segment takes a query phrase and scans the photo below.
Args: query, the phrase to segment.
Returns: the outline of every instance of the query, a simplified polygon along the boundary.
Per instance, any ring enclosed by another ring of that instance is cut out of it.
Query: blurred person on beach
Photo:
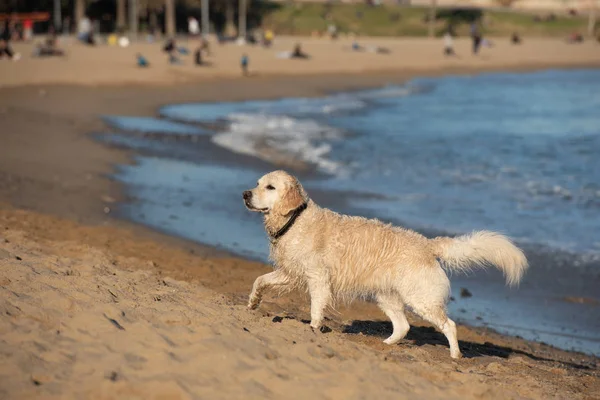
[[[249,64],[249,59],[247,55],[247,54],[244,53],[241,58],[240,63],[240,64],[242,71],[243,76],[248,76],[249,72],[248,70]]]
[[[472,22],[470,29],[470,33],[472,40],[472,50],[474,55],[477,55],[479,51],[481,45],[482,37],[480,30],[476,22]]]
[[[519,34],[515,32],[511,35],[511,43],[514,45],[518,45],[522,43],[522,40]]]
[[[567,42],[573,44],[578,43],[582,43],[584,39],[583,40],[583,35],[582,35],[578,32],[574,32],[567,38]]]
[[[444,44],[444,54],[447,56],[455,56],[456,54],[453,47],[453,37],[450,30],[449,30],[444,34],[443,38]]]
[[[137,53],[136,55],[136,59],[138,67],[145,68],[150,66],[149,62],[148,61],[141,53]]]
[[[23,40],[28,41],[32,40],[33,36],[33,21],[29,18],[28,18],[24,20],[23,25]]]
[[[188,18],[188,31],[189,35],[191,38],[195,38],[199,36],[200,34],[200,29],[198,20],[195,17],[191,16],[189,17]]]
[[[175,39],[171,38],[172,39],[168,39],[163,48],[163,51],[167,53],[169,57],[168,59],[170,64],[178,64],[181,62],[180,61],[176,54],[178,50],[177,47]]]
[[[208,57],[209,53],[209,44],[207,39],[203,37],[201,37],[198,42],[198,45],[194,53],[194,63],[199,66],[200,65],[204,65],[203,58],[203,53],[204,51]]]
[[[274,34],[272,30],[271,29],[267,29],[264,33],[263,38],[263,46],[265,47],[269,47],[272,45],[274,38]]]
[[[10,41],[12,36],[11,25],[9,21],[6,21],[3,29],[0,35],[0,59],[4,58],[5,55],[10,59],[17,62],[20,58],[20,54],[13,51],[10,45]]]
[[[337,27],[335,24],[331,23],[330,25],[329,23],[327,30],[330,37],[333,40],[337,39],[338,35],[338,32]]]
[[[37,45],[32,56],[37,57],[65,56],[65,52],[57,46],[58,39],[55,31],[53,27],[50,27],[48,34],[48,36],[43,43]]]
[[[374,53],[379,54],[388,54],[391,52],[389,48],[378,46],[369,46],[365,47],[361,45],[355,40],[352,44],[351,49],[353,51],[357,52],[361,52],[365,51]]]
[[[291,58],[309,59],[309,55],[303,51],[300,43],[297,43],[294,48],[293,53],[292,51]]]
[[[93,35],[93,28],[91,20],[86,15],[79,23],[78,28],[78,32],[77,36],[80,41],[85,44],[94,45],[95,43]]]
[[[18,61],[20,58],[20,54],[13,51],[8,40],[0,39],[0,59],[2,59],[5,55],[10,59],[14,61]]]
[[[194,55],[194,61],[195,65],[203,65],[202,56],[202,47],[200,46],[195,50]]]

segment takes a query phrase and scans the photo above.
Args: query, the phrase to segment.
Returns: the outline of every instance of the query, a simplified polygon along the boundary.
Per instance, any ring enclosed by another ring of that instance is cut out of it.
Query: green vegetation
[[[263,26],[274,28],[279,34],[309,35],[314,32],[325,32],[330,21],[334,22],[340,32],[372,36],[426,36],[428,31],[427,18],[429,9],[425,8],[398,6],[391,5],[372,7],[362,4],[339,4],[329,5],[313,3],[284,4],[264,16]],[[585,32],[587,20],[582,17],[559,16],[549,21],[534,21],[534,15],[530,14],[505,11],[493,11],[465,10],[457,13],[456,10],[440,9],[436,21],[436,34],[441,35],[452,20],[456,34],[467,35],[469,30],[468,21],[473,15],[482,14],[483,32],[492,36],[507,36],[515,32],[528,36],[566,36],[574,31]]]

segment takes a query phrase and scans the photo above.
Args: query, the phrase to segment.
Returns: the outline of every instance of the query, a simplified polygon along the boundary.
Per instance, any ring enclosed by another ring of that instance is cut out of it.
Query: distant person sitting
[[[267,29],[264,34],[263,39],[263,46],[265,47],[269,47],[272,45],[274,38],[274,34],[272,30],[271,29]]]
[[[167,53],[171,53],[175,51],[176,49],[176,43],[174,39],[168,39],[165,44],[163,48],[163,51]]]
[[[169,57],[168,60],[170,64],[180,64],[181,62],[177,56],[177,54],[176,56],[178,50],[176,45],[176,41],[173,39],[168,39],[163,48],[163,51],[167,53]]]
[[[291,58],[309,59],[309,55],[303,52],[302,49],[301,44],[299,43],[297,43],[294,48],[293,52],[291,54]]]
[[[150,65],[147,59],[140,53],[139,52],[136,56],[137,63],[138,67],[145,68],[149,67]]]
[[[453,46],[453,39],[452,34],[448,30],[443,37],[444,43],[444,54],[447,56],[452,56],[456,55]]]
[[[514,45],[518,45],[522,43],[522,40],[519,34],[515,32],[511,36],[511,43]]]
[[[37,45],[33,55],[39,57],[65,56],[65,52],[61,49],[58,48],[57,43],[57,38],[55,32],[51,31],[48,37],[43,44],[39,44]]]
[[[568,37],[567,42],[570,43],[582,43],[583,41],[583,37],[580,33],[576,32],[574,32]]]

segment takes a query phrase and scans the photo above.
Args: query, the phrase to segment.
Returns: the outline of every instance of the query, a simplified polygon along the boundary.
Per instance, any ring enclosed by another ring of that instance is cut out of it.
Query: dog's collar
[[[288,221],[284,224],[285,225],[272,235],[269,235],[271,243],[274,243],[286,233],[293,225],[302,212],[307,208],[307,203],[303,203],[303,204],[294,210],[292,215]]]

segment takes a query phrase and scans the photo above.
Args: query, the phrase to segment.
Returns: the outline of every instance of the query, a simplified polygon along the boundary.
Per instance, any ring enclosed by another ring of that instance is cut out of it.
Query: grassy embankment
[[[307,4],[286,4],[273,9],[264,19],[263,26],[274,28],[279,34],[310,35],[315,31],[324,32],[329,22],[323,17],[329,13],[329,20],[334,22],[341,33],[355,33],[359,35],[374,36],[426,36],[428,31],[427,19],[428,9],[424,8],[389,5],[376,7],[369,7],[365,5],[337,4],[328,7],[321,3],[309,3]],[[491,36],[508,36],[515,32],[527,37],[540,36],[565,37],[575,31],[585,33],[587,21],[585,17],[561,15],[550,21],[534,21],[534,14],[492,10],[484,11],[482,19],[484,34]],[[468,23],[463,19],[454,24],[457,35],[467,35],[469,28]],[[448,18],[438,18],[436,25],[436,35],[442,35],[448,23]],[[449,10],[440,9],[440,16]]]

